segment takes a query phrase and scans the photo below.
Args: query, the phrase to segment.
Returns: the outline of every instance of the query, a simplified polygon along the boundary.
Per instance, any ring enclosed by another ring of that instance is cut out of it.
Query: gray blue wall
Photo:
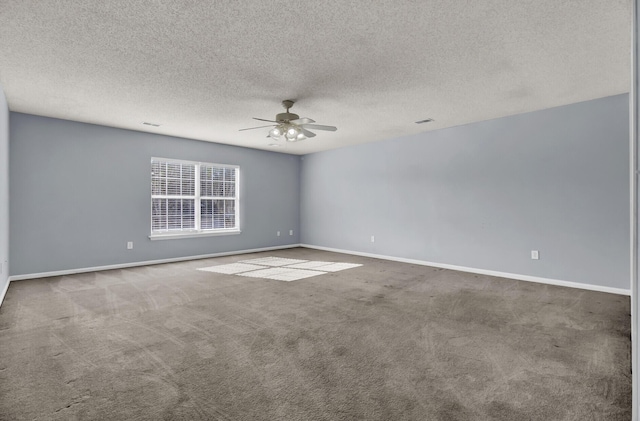
[[[421,134],[413,136],[308,155],[302,158],[288,155],[21,114],[10,113],[10,203],[1,190],[6,183],[6,143],[3,139],[2,109],[6,110],[6,101],[0,102],[0,171],[0,205],[0,224],[9,224],[1,209],[9,202],[11,275],[19,275],[174,258],[299,243],[439,263],[624,289],[629,289],[628,95],[622,95]],[[242,235],[190,239],[149,241],[149,160],[151,156],[234,164],[242,166]],[[0,253],[7,240],[6,230],[0,230]],[[540,251],[540,261],[530,260],[532,249]],[[134,241],[134,250],[126,250],[126,241]]]
[[[2,300],[2,295],[8,285],[9,269],[9,112],[7,102],[2,88],[0,85],[0,304]]]
[[[301,241],[305,244],[510,273],[624,289],[629,289],[629,120],[628,95],[620,95],[576,104],[420,134],[414,136],[317,153],[303,157],[301,173]],[[540,250],[540,260],[530,260],[530,250]],[[370,235],[375,235],[375,243],[370,242]]]
[[[296,156],[80,123],[16,113],[10,113],[10,218],[11,275],[21,275],[200,255],[299,243],[299,182],[300,158]],[[152,156],[239,165],[241,169],[241,234],[235,235],[155,241],[150,241],[150,160]],[[134,241],[134,250],[126,250],[127,241]],[[282,231],[282,236],[276,237],[276,230]],[[295,236],[287,235],[292,228]]]

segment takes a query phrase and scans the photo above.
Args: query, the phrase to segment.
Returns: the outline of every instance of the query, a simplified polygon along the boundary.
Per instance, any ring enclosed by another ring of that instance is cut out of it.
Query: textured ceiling
[[[631,0],[451,0],[335,1],[320,0],[278,1],[192,1],[0,0],[0,80],[12,111],[296,154],[303,154],[442,128],[627,92],[630,84]],[[250,117],[272,118],[283,110],[279,102],[284,99],[298,100],[291,111],[322,124],[338,126],[338,132],[317,132],[318,137],[271,148],[266,129],[238,132],[242,128],[262,125]],[[414,122],[430,117],[436,121],[418,126]],[[144,126],[143,122],[159,123],[160,127]]]

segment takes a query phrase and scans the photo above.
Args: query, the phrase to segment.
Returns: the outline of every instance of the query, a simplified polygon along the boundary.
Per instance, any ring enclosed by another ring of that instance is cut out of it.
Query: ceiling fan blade
[[[260,121],[270,122],[275,123],[279,123],[278,121],[270,120],[265,119],[257,118],[254,117],[253,119]]]
[[[316,134],[307,130],[303,127],[300,127],[301,131],[304,135],[307,138],[311,138],[316,136]]]
[[[336,131],[337,129],[336,127],[332,126],[321,125],[311,124],[302,124],[301,127],[308,129],[322,130],[331,131]]]
[[[240,129],[238,130],[241,131],[250,130],[262,128],[275,126],[273,125],[266,125],[264,126],[260,126],[248,128]]]
[[[297,124],[306,124],[315,123],[315,121],[311,119],[307,118],[301,118],[294,120],[290,121],[290,123]]]

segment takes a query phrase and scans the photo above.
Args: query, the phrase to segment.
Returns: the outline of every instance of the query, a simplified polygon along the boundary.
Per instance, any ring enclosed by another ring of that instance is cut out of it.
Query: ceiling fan
[[[280,113],[276,115],[275,120],[270,120],[253,117],[253,119],[272,123],[276,123],[274,124],[242,129],[239,131],[258,129],[268,127],[273,127],[267,136],[275,140],[286,140],[290,142],[294,142],[317,136],[308,129],[319,130],[334,131],[338,130],[335,126],[317,125],[314,120],[307,118],[301,118],[296,114],[288,112],[294,104],[294,100],[285,100],[281,103],[286,110],[286,113]]]

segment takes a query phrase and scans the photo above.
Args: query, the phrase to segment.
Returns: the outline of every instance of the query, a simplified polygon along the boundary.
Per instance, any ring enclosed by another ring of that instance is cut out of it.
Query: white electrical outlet
[[[373,235],[372,234],[370,240],[372,243],[375,242],[375,236]]]
[[[131,241],[127,242],[127,249],[131,250],[132,248],[133,250],[133,243],[134,242]]]
[[[280,231],[277,231],[277,236],[280,236],[281,235]]]
[[[293,236],[293,230],[290,230],[289,233],[290,236]]]
[[[539,260],[539,251],[537,250],[531,250],[531,259],[535,260]]]

